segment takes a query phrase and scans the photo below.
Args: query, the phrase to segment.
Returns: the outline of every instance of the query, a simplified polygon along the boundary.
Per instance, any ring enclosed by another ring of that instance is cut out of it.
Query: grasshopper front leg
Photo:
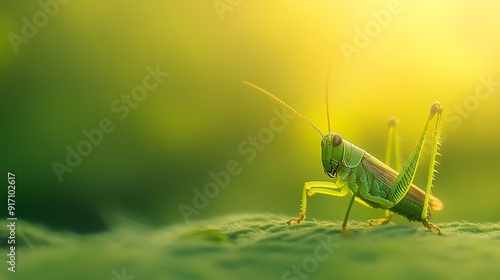
[[[307,203],[307,196],[311,196],[315,194],[322,194],[341,197],[345,196],[349,193],[349,189],[346,183],[342,180],[338,179],[336,183],[320,181],[314,181],[306,182],[303,189],[301,205],[299,217],[290,219],[287,223],[289,225],[293,222],[298,224],[302,221],[306,219]]]

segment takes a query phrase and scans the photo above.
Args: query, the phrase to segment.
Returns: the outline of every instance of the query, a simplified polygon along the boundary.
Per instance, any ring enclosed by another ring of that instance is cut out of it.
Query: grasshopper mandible
[[[321,135],[322,163],[326,175],[333,178],[335,182],[312,181],[306,182],[303,188],[301,208],[299,217],[290,219],[288,225],[293,222],[298,223],[306,219],[307,197],[316,194],[322,194],[342,197],[351,192],[352,196],[343,220],[341,231],[342,235],[349,235],[346,229],[349,214],[354,200],[367,207],[385,209],[385,217],[381,219],[374,219],[369,221],[369,225],[378,224],[385,224],[389,222],[393,212],[405,217],[410,221],[419,221],[430,230],[435,229],[440,236],[442,234],[440,228],[429,222],[431,209],[437,211],[443,208],[442,202],[431,194],[435,174],[436,156],[440,146],[440,126],[442,111],[442,105],[439,101],[432,104],[426,124],[418,142],[402,169],[398,172],[388,166],[391,156],[391,150],[395,150],[396,169],[400,170],[399,155],[399,146],[397,142],[397,132],[396,128],[398,121],[394,116],[389,119],[389,133],[385,164],[362,149],[344,139],[338,134],[330,132],[330,121],[328,105],[328,88],[329,80],[327,76],[325,95],[328,130],[328,134],[324,134],[310,121],[284,102],[265,90],[249,82],[243,82],[267,95],[298,116],[315,129]],[[435,118],[434,133],[432,137],[432,151],[430,155],[428,178],[425,192],[412,183],[414,178],[428,132]]]

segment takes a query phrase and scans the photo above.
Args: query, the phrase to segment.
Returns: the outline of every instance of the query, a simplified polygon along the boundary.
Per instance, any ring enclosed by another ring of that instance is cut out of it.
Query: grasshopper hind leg
[[[399,120],[395,116],[391,116],[388,121],[388,131],[386,151],[385,159],[385,163],[389,166],[391,165],[391,158],[394,157],[395,165],[394,164],[395,169],[399,172],[401,168],[400,152],[399,139],[399,135],[397,129],[397,125],[399,124]],[[385,210],[385,217],[377,219],[372,219],[368,221],[368,226],[381,225],[388,224],[392,217],[393,213],[389,210]],[[394,149],[394,156],[392,156],[392,152]]]
[[[429,165],[426,188],[424,192],[425,196],[422,207],[422,210],[420,219],[425,227],[431,230],[434,229],[442,236],[441,230],[436,226],[430,223],[429,222],[429,204],[432,193],[433,182],[436,171],[435,167],[436,163],[436,155],[439,154],[440,138],[440,127],[442,111],[442,104],[439,102],[435,102],[431,107],[428,119],[417,145],[411,154],[409,158],[400,172],[389,194],[389,200],[395,204],[397,204],[408,193],[414,178],[418,164],[422,156],[422,152],[425,140],[427,135],[430,130],[434,131],[432,138],[432,149],[429,155]],[[435,119],[435,128],[431,130],[431,124],[434,118]]]
[[[431,223],[427,220],[423,220],[425,221],[422,221],[422,224],[427,228],[432,231],[434,228],[437,231],[438,235],[443,235],[443,234],[440,228]]]
[[[433,182],[436,171],[435,167],[436,163],[436,157],[439,153],[440,139],[440,126],[442,111],[442,104],[439,102],[435,102],[431,107],[429,119],[432,119],[433,115],[437,115],[435,125],[433,139],[432,151],[430,155],[430,161],[428,173],[428,179],[426,189],[426,193],[423,210],[421,216],[423,225],[430,230],[435,229],[439,235],[442,235],[441,229],[428,221],[428,212],[429,202],[433,185]]]

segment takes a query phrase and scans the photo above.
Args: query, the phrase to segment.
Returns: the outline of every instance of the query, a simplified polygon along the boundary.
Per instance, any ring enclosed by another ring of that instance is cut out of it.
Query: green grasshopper
[[[322,137],[321,145],[322,149],[322,164],[326,175],[333,178],[336,182],[311,181],[304,184],[301,207],[299,217],[290,219],[288,225],[294,222],[298,224],[306,219],[307,197],[316,194],[322,194],[343,197],[350,192],[353,194],[344,217],[341,231],[342,235],[349,235],[346,229],[349,214],[354,200],[367,207],[385,209],[385,218],[369,220],[369,225],[389,223],[393,212],[405,217],[410,221],[419,221],[430,230],[435,229],[440,236],[442,234],[440,228],[430,223],[431,210],[441,210],[443,206],[442,202],[431,194],[435,173],[436,158],[440,145],[440,126],[442,111],[442,104],[438,102],[433,103],[430,109],[430,113],[418,143],[399,173],[388,166],[391,158],[391,152],[394,146],[395,153],[396,169],[400,170],[398,137],[396,128],[398,120],[392,116],[389,120],[389,131],[385,164],[380,161],[362,149],[345,140],[338,134],[330,132],[330,121],[328,105],[328,79],[327,79],[325,95],[326,99],[326,110],[328,126],[328,134],[324,134],[310,121],[291,107],[267,91],[249,82],[244,81],[244,83],[264,93],[301,118],[314,128]],[[430,159],[427,184],[425,192],[412,183],[420,160],[424,143],[434,118],[436,119],[432,139],[432,151],[430,155]]]

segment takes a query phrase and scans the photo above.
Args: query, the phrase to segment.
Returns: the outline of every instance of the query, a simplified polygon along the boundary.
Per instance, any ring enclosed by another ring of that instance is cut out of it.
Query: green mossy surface
[[[420,223],[396,224],[367,228],[365,222],[350,222],[349,226],[352,236],[347,238],[340,236],[340,223],[327,221],[306,221],[299,225],[286,226],[287,217],[267,214],[246,214],[223,217],[187,224],[174,225],[159,229],[152,229],[129,222],[124,222],[105,233],[83,236],[66,233],[57,233],[26,224],[20,224],[23,237],[30,241],[31,249],[18,247],[16,273],[10,273],[4,268],[0,273],[0,279],[66,279],[114,279],[118,280],[187,279],[424,279],[499,279],[500,275],[500,223],[474,223],[462,222],[439,224],[445,234],[441,236],[426,229]],[[294,268],[299,267],[301,272],[297,273]]]

